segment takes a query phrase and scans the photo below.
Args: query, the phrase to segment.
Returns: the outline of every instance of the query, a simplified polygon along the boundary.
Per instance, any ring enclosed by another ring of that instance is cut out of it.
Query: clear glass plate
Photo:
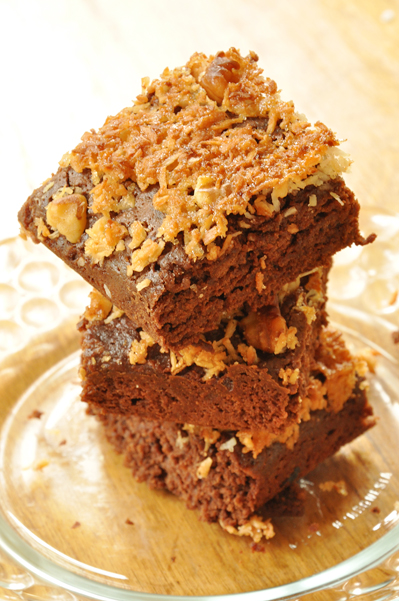
[[[306,494],[306,511],[303,517],[274,519],[276,538],[254,546],[248,539],[229,536],[216,524],[199,523],[195,511],[188,511],[179,499],[136,483],[105,439],[100,425],[85,413],[85,406],[79,401],[78,342],[75,324],[86,302],[89,287],[47,251],[17,238],[0,243],[0,550],[0,599],[69,600],[84,597],[113,600],[231,595],[262,600],[288,598],[319,601],[395,599],[399,592],[399,387],[398,350],[390,335],[398,328],[399,269],[396,264],[398,217],[385,211],[365,211],[366,232],[380,228],[385,236],[373,245],[380,261],[375,269],[371,249],[349,249],[338,256],[330,290],[330,313],[354,351],[369,347],[378,352],[376,373],[370,379],[370,399],[380,420],[377,426],[312,472],[301,484]],[[319,483],[344,480],[348,495],[320,490]],[[385,267],[388,260],[394,262],[392,269]]]

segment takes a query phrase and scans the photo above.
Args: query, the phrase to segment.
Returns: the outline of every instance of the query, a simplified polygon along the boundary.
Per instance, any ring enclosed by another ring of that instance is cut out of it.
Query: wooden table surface
[[[19,230],[15,214],[29,194],[56,169],[63,153],[75,147],[84,131],[101,126],[106,117],[129,105],[140,91],[142,76],[156,77],[166,68],[184,64],[194,51],[211,54],[234,45],[244,53],[255,50],[266,75],[276,80],[284,99],[293,99],[298,110],[306,114],[310,122],[321,120],[346,141],[343,147],[355,160],[346,180],[369,215],[378,210],[390,210],[399,225],[399,0],[203,0],[196,2],[177,0],[54,0],[0,0],[0,26],[1,76],[0,161],[2,173],[0,240],[16,235]],[[384,251],[399,266],[399,240],[391,237]],[[399,300],[394,300],[397,312],[382,311],[393,329],[399,312]],[[383,284],[391,295],[399,288],[399,267],[391,282]],[[68,338],[65,348],[76,347]],[[377,260],[374,271],[381,267]]]

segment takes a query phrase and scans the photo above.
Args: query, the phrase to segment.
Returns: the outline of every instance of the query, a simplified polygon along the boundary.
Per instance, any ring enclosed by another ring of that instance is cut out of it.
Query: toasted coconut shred
[[[206,257],[210,260],[216,260],[225,248],[223,241],[228,234],[227,216],[231,214],[272,216],[280,210],[280,198],[309,184],[319,185],[346,170],[350,163],[342,151],[336,148],[338,142],[334,134],[320,122],[311,127],[304,117],[295,112],[293,103],[281,100],[275,82],[263,76],[254,52],[243,58],[235,48],[210,57],[195,53],[185,66],[173,70],[165,69],[160,78],[151,82],[146,77],[142,81],[142,91],[132,106],[109,118],[99,130],[87,132],[74,150],[63,157],[61,166],[71,165],[78,173],[90,168],[94,185],[92,211],[106,218],[134,205],[134,188],[136,184],[142,191],[153,185],[160,186],[153,199],[154,208],[164,213],[164,219],[157,233],[160,240],[154,252],[143,258],[154,261],[166,242],[176,243],[178,233],[183,232],[185,252],[193,261]],[[117,232],[114,241],[101,251],[100,261],[112,251],[126,232]],[[252,117],[264,119],[263,127],[257,127],[250,121]],[[138,255],[138,271],[145,261]],[[137,269],[134,260],[128,274]],[[145,245],[147,240],[143,235],[139,243]],[[89,256],[92,250],[89,245],[85,250]]]

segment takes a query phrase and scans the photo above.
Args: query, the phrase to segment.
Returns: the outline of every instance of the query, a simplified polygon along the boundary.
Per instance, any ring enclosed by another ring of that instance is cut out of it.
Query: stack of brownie
[[[77,147],[62,158],[58,172],[33,193],[18,214],[24,233],[43,243],[94,286],[90,303],[80,324],[82,398],[103,423],[108,437],[138,480],[179,495],[207,521],[217,521],[231,533],[251,535],[256,540],[274,535],[270,521],[262,518],[262,508],[291,483],[373,425],[372,411],[367,401],[364,363],[351,356],[338,333],[327,327],[326,289],[332,254],[351,244],[369,244],[374,236],[364,239],[358,229],[359,205],[341,177],[350,164],[333,133],[321,122],[312,127],[290,102],[282,101],[274,81],[264,77],[253,52],[245,57],[234,49],[213,56],[194,54],[184,67],[165,71],[159,80],[143,79],[143,89],[134,104],[107,120],[100,130],[86,133]]]

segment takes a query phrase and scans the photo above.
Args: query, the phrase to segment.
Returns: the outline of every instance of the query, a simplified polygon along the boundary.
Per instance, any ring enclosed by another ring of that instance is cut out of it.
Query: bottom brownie
[[[294,444],[273,442],[256,453],[240,441],[237,432],[215,430],[211,428],[197,428],[193,426],[147,420],[138,417],[110,414],[96,416],[104,423],[106,436],[117,451],[125,455],[125,463],[139,482],[146,481],[151,488],[166,489],[185,500],[188,508],[198,510],[200,519],[209,522],[218,522],[228,531],[235,534],[249,534],[257,541],[263,535],[269,538],[274,535],[271,523],[262,521],[256,514],[270,500],[297,478],[304,476],[343,445],[351,441],[374,425],[371,408],[368,403],[364,388],[364,381],[358,378],[349,398],[337,413],[329,407],[310,412],[309,418],[298,426],[298,438]],[[99,411],[92,406],[92,412]]]

